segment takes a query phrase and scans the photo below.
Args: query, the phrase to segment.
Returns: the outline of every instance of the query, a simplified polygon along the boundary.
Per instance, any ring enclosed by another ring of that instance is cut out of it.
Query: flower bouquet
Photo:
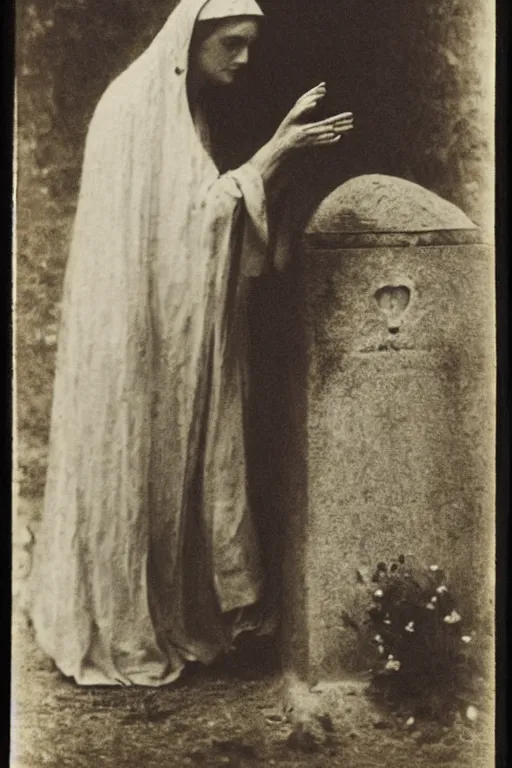
[[[372,692],[395,707],[419,715],[438,716],[455,711],[466,684],[472,673],[472,650],[476,634],[467,627],[445,578],[443,570],[434,564],[424,568],[417,568],[403,556],[388,564],[380,562],[372,578],[373,585],[372,606],[369,612],[369,627],[374,653],[374,663],[372,669]]]

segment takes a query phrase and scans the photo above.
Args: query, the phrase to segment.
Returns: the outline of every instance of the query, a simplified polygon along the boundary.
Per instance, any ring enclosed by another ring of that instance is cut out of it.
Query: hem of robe
[[[90,665],[85,665],[79,675],[73,675],[73,678],[78,685],[83,686],[94,686],[127,687],[133,686],[142,687],[159,687],[169,685],[175,682],[181,675],[185,667],[185,661],[179,668],[163,677],[159,676],[152,677],[148,672],[132,673],[129,678],[121,674],[117,679],[108,677],[99,669]]]
[[[167,653],[167,662],[145,662],[144,669],[136,670],[122,671],[117,668],[114,661],[99,660],[95,664],[89,657],[89,651],[78,664],[79,670],[73,669],[77,663],[66,664],[61,662],[55,653],[50,651],[35,629],[35,640],[38,645],[65,678],[74,680],[77,685],[88,687],[142,687],[153,688],[167,686],[176,682],[185,670],[187,663],[198,662],[206,667],[211,665],[232,647],[235,640],[243,633],[252,632],[259,636],[269,636],[275,633],[278,621],[277,616],[272,612],[267,616],[266,606],[261,606],[254,616],[250,611],[256,606],[252,603],[240,608],[227,634],[226,647],[208,651],[196,647],[197,654],[174,646]],[[110,667],[108,674],[105,667]]]
[[[91,686],[126,687],[133,686],[156,687],[168,685],[176,681],[181,674],[187,661],[196,659],[186,659],[184,655],[175,648],[173,657],[160,662],[155,661],[142,664],[140,670],[130,670],[120,671],[112,659],[100,659],[96,662],[91,660],[88,651],[83,658],[66,663],[66,661],[59,658],[59,654],[49,648],[35,628],[35,642],[47,657],[52,660],[59,672],[67,679],[73,679],[79,686]]]

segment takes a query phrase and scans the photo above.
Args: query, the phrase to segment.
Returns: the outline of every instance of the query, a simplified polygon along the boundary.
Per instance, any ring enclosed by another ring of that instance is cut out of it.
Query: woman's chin
[[[227,70],[220,73],[214,78],[213,84],[217,85],[222,87],[231,86],[236,84],[240,79],[240,71],[231,71]]]

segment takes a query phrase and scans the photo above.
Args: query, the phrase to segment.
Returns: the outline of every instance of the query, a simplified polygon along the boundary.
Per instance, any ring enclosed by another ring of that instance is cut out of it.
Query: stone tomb
[[[415,184],[400,179],[378,175],[353,178],[324,199],[306,229],[302,252],[292,271],[288,329],[287,389],[283,404],[288,414],[282,449],[283,471],[277,497],[286,515],[283,642],[285,673],[306,685],[355,679],[364,667],[358,630],[369,606],[368,589],[358,574],[400,554],[412,554],[421,563],[443,566],[463,611],[490,626],[493,620],[495,379],[494,264],[492,247],[481,242],[478,230],[458,208]]]

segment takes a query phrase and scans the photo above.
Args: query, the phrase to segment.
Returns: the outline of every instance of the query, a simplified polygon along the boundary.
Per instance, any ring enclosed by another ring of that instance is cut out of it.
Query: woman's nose
[[[237,55],[234,61],[234,63],[238,65],[247,64],[249,60],[249,49],[248,47],[244,47]]]

